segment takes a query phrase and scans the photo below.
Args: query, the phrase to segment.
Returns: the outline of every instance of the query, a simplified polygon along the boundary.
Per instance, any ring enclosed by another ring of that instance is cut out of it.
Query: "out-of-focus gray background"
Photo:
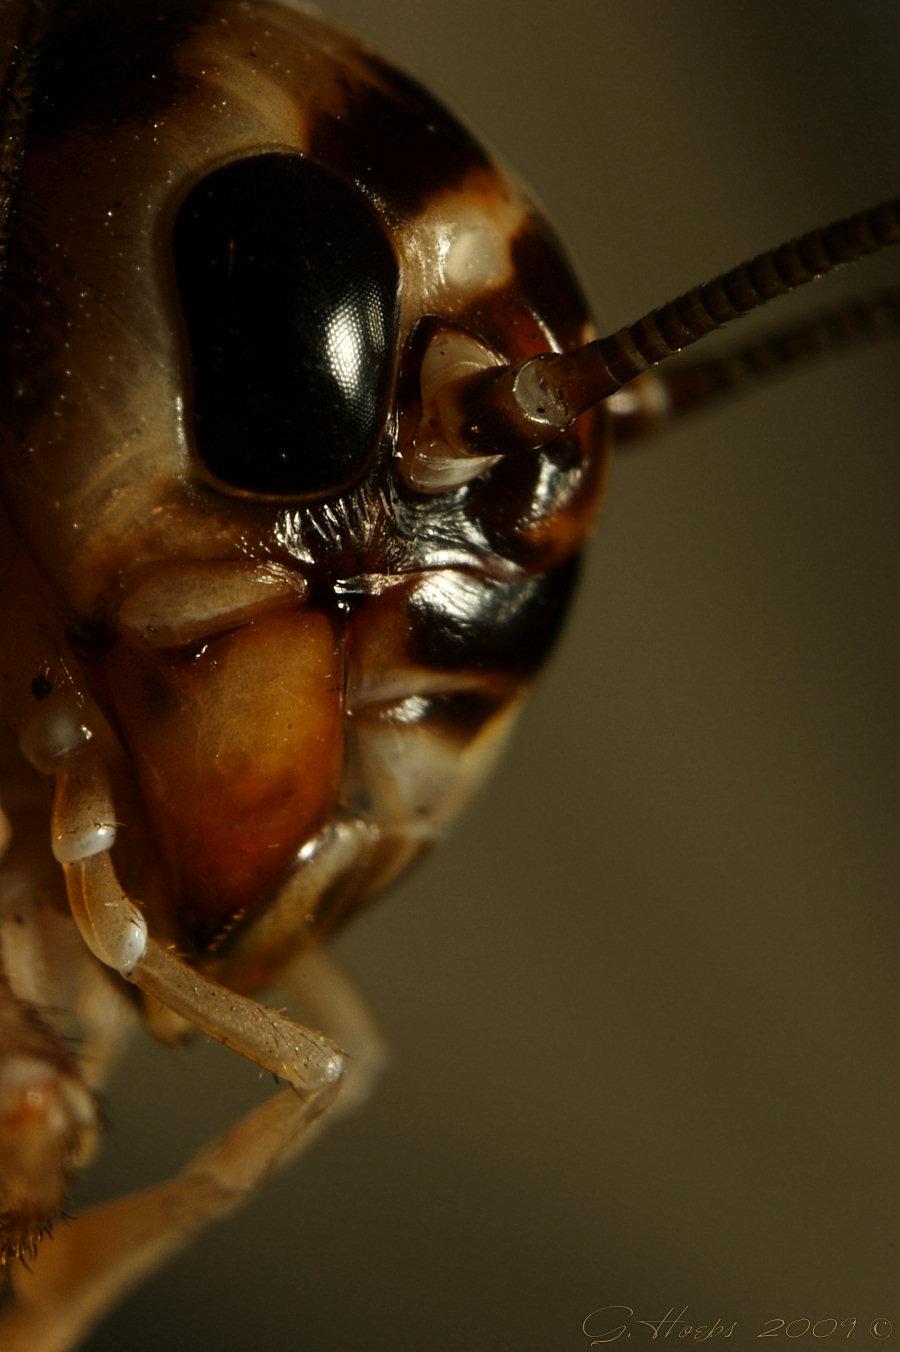
[[[335,1128],[309,1158],[138,1293],[91,1338],[90,1352],[498,1352],[576,1352],[589,1344],[581,1323],[597,1307],[629,1304],[645,1320],[687,1307],[691,1324],[738,1320],[734,1348],[783,1318],[802,1342],[856,1317],[850,1349],[878,1346],[869,1321],[889,1318],[900,1341],[898,1166],[897,659],[898,351],[889,343],[727,409],[616,466],[574,623],[527,714],[511,755],[452,840],[401,892],[356,922],[336,947],[369,996],[393,1047],[393,1068],[364,1114]],[[885,0],[416,0],[332,0],[327,11],[406,65],[475,123],[534,186],[567,242],[604,328],[611,328],[765,246],[897,191],[900,184],[900,7]],[[118,1078],[110,1105],[116,1129],[88,1185],[93,1197],[161,1176],[261,1090],[252,1070],[217,1049],[174,1055],[147,1045]],[[900,256],[821,285],[812,306],[899,275]],[[650,1330],[635,1325],[631,1347],[650,1341]]]

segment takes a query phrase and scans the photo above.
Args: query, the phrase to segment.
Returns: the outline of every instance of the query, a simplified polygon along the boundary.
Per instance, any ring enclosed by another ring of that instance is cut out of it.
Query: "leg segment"
[[[348,1053],[347,1071],[333,1112],[343,1115],[363,1105],[387,1063],[388,1055],[386,1045],[367,1005],[352,981],[320,946],[306,950],[298,956],[286,974],[285,984],[290,1006],[300,1008],[311,1022],[326,1029]]]
[[[291,1085],[263,1103],[193,1159],[178,1178],[96,1209],[74,1224],[57,1226],[51,1241],[41,1244],[28,1268],[14,1262],[9,1272],[13,1298],[0,1317],[0,1347],[5,1352],[68,1352],[96,1320],[135,1283],[181,1249],[205,1224],[228,1213],[309,1143],[344,1082],[345,1057],[331,1039],[202,976],[150,936],[140,909],[119,884],[113,861],[118,823],[100,750],[73,715],[71,736],[60,737],[61,720],[49,721],[45,708],[33,722],[23,748],[41,773],[54,775],[55,787],[51,826],[53,854],[64,872],[71,916],[87,948],[100,963],[213,1037]],[[316,1018],[321,1011],[360,1053],[361,1070],[350,1079],[358,1101],[379,1060],[358,1002],[321,957],[306,958],[306,1007]],[[82,961],[95,965],[82,948]]]
[[[228,1214],[314,1139],[324,1114],[339,1090],[333,1081],[314,1092],[286,1089],[266,1101],[196,1156],[178,1178],[94,1209],[42,1245],[30,1271],[20,1267],[12,1273],[16,1302],[0,1321],[0,1345],[4,1352],[67,1352],[96,1320],[141,1279],[177,1253],[205,1225]],[[349,983],[321,953],[306,954],[288,978],[310,1013],[328,1012],[342,1038],[352,1044],[363,1068],[355,1085],[352,1068],[348,1074],[353,1102],[358,1102],[382,1057],[370,1020]]]
[[[116,834],[116,820],[102,763],[89,744],[67,755],[58,766],[51,828],[54,851],[64,870],[71,912],[87,946],[99,960],[207,1034],[285,1080],[299,1091],[315,1092],[339,1080],[343,1070],[343,1058],[336,1045],[322,1035],[221,986],[195,971],[151,938],[139,908],[118,883],[110,853]]]
[[[130,1008],[114,988],[112,981],[87,952],[69,916],[56,904],[53,893],[59,889],[57,872],[45,846],[46,823],[23,785],[17,795],[3,785],[10,830],[8,851],[0,863],[0,1265],[29,1254],[63,1208],[73,1174],[89,1157],[102,1125],[97,1094],[110,1061],[130,1025]]]

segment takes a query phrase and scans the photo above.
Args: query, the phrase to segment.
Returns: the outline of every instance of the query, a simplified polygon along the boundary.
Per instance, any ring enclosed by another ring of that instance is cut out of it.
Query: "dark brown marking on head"
[[[496,671],[508,676],[531,677],[545,659],[557,638],[578,576],[580,558],[575,555],[545,575],[508,583],[467,574],[451,573],[428,579],[412,593],[406,609],[413,626],[410,645],[413,658],[422,664],[446,670]]]
[[[572,271],[571,263],[561,242],[549,224],[539,217],[532,216],[512,243],[513,274],[517,289],[526,296],[561,350],[580,345],[583,341],[583,330],[588,311],[587,301]]]
[[[309,154],[344,173],[401,218],[410,219],[422,211],[435,193],[460,186],[473,170],[494,171],[484,152],[464,127],[414,81],[375,59],[372,63],[374,84],[363,84],[348,79],[346,86],[346,115],[338,119],[328,114],[311,120]]]
[[[31,133],[51,138],[78,132],[102,138],[113,121],[151,120],[155,111],[171,105],[175,78],[174,55],[192,31],[209,20],[216,6],[212,0],[81,0],[49,6],[53,21],[48,23],[32,60],[33,81],[37,91],[31,113]]]

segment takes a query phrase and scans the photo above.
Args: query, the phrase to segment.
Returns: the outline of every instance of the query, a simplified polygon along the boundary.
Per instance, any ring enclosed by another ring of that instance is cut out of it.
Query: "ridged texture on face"
[[[557,636],[602,478],[605,437],[601,415],[549,449],[498,461],[455,488],[420,495],[397,469],[421,422],[420,370],[428,347],[463,333],[494,363],[579,344],[588,334],[583,302],[548,227],[463,128],[416,85],[310,12],[268,4],[92,0],[43,8],[30,53],[0,288],[0,439],[3,497],[19,537],[69,631],[87,681],[126,750],[156,845],[156,926],[226,966],[228,979],[251,985],[304,933],[330,924],[401,871],[435,838],[487,769],[518,701]],[[331,254],[330,229],[316,225],[321,202],[333,190],[374,258],[372,288],[361,277],[354,243]],[[208,293],[222,317],[204,324],[203,297],[172,246],[193,202],[214,202],[194,215],[189,256],[203,258],[203,231],[211,231]],[[326,376],[356,400],[366,369],[376,389],[323,436],[318,351],[330,344]],[[204,196],[204,184],[256,183],[260,227],[241,188],[243,225],[230,229],[228,192]],[[285,182],[322,184],[294,208],[285,206]],[[266,285],[231,288],[243,266],[262,267]],[[271,360],[257,360],[251,327],[273,343]],[[283,289],[271,269],[272,250],[287,258]],[[127,823],[114,848],[129,873]],[[369,336],[349,352],[346,327]]]

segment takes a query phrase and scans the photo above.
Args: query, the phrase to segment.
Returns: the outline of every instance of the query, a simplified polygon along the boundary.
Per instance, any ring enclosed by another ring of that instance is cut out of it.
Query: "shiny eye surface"
[[[398,325],[398,263],[380,222],[362,195],[335,174],[298,154],[268,153],[239,160],[214,171],[193,188],[178,213],[173,235],[175,274],[186,331],[192,381],[194,446],[207,469],[226,485],[245,492],[291,496],[335,492],[355,480],[367,465],[382,432],[392,377]]]

